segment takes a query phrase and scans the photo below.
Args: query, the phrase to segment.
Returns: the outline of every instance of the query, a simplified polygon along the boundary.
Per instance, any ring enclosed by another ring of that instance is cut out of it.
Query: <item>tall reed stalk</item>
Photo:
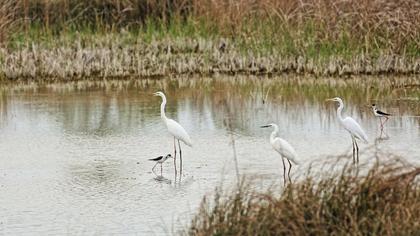
[[[236,1],[216,0],[127,0],[123,1],[115,0],[95,1],[75,0],[71,1],[67,0],[4,0],[3,12],[8,12],[6,20],[13,16],[13,20],[30,19],[31,26],[36,26],[38,30],[59,33],[64,29],[105,31],[127,29],[137,31],[145,28],[148,21],[167,28],[179,21],[184,27],[187,22],[194,32],[204,28],[212,33],[219,33],[224,36],[242,40],[248,44],[257,44],[261,41],[267,45],[290,44],[290,51],[295,54],[303,54],[302,48],[312,45],[312,53],[320,53],[326,48],[336,45],[352,50],[356,48],[362,48],[364,53],[368,54],[373,50],[380,48],[385,49],[392,53],[402,54],[408,51],[420,51],[420,1],[416,0],[377,1],[365,0],[331,1],[309,0],[294,1],[290,0],[240,0]],[[12,11],[8,9],[12,5],[19,5],[19,10]]]
[[[244,183],[238,188],[226,195],[221,192],[217,191],[213,201],[204,198],[200,209],[189,228],[184,234],[189,235],[420,235],[420,187],[418,177],[420,173],[420,168],[406,166],[395,163],[377,164],[366,172],[356,170],[350,166],[346,166],[342,172],[337,174],[330,174],[326,173],[321,176],[309,175],[305,178],[289,186],[281,192],[271,191],[260,193],[252,190],[252,185]]]
[[[16,1],[12,0],[2,0],[0,4],[0,45],[6,40],[7,40],[11,33],[11,30],[14,25],[16,21],[17,5]]]

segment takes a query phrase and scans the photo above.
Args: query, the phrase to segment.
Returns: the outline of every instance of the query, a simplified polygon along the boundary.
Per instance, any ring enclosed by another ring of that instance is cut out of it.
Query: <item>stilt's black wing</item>
[[[379,110],[377,110],[377,113],[381,115],[390,116],[392,116],[390,114],[383,112]]]
[[[158,161],[162,159],[163,157],[164,156],[161,156],[154,158],[148,160],[153,161]]]

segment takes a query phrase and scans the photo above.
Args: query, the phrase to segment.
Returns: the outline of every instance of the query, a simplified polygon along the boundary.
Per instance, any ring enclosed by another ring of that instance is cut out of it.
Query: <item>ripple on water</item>
[[[275,122],[281,127],[279,134],[294,146],[304,164],[292,169],[292,176],[298,176],[305,171],[306,164],[314,161],[320,165],[330,157],[351,151],[351,141],[345,130],[340,127],[336,120],[336,106],[324,103],[325,98],[340,95],[346,101],[345,115],[350,115],[357,119],[366,130],[371,141],[370,145],[361,145],[361,160],[370,157],[365,153],[371,149],[397,153],[418,164],[420,135],[419,122],[420,107],[417,100],[400,98],[415,97],[418,92],[405,90],[394,90],[381,81],[385,78],[374,78],[375,88],[367,84],[364,77],[334,83],[314,84],[328,79],[321,78],[307,82],[300,78],[297,86],[293,78],[265,79],[245,77],[236,82],[229,77],[218,81],[208,77],[202,84],[199,78],[191,84],[186,78],[182,84],[173,79],[150,81],[143,87],[139,86],[122,90],[115,89],[87,88],[82,91],[45,89],[42,94],[23,90],[4,94],[0,117],[0,232],[8,235],[25,234],[89,234],[163,234],[184,226],[177,223],[180,218],[186,224],[199,205],[203,195],[213,193],[216,186],[230,186],[236,181],[231,132],[234,138],[240,173],[252,175],[259,188],[282,183],[282,164],[278,154],[273,151],[268,141],[271,132],[258,127],[269,122]],[[160,99],[152,96],[152,92],[164,89],[168,96],[167,116],[180,122],[190,134],[194,142],[194,148],[183,146],[184,175],[181,182],[174,178],[173,162],[163,163],[163,177],[158,177],[150,171],[154,164],[147,159],[173,152],[173,142],[159,116]],[[378,121],[366,107],[372,100],[397,114],[388,121],[386,127],[387,135],[382,137],[378,130]],[[227,127],[233,127],[233,132]]]

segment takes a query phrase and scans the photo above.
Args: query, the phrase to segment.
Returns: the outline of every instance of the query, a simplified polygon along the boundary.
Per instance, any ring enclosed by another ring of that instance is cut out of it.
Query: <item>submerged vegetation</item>
[[[398,161],[386,164],[379,164],[378,162],[364,173],[351,166],[345,166],[341,173],[325,175],[319,178],[309,174],[304,178],[290,185],[280,193],[273,191],[262,193],[252,191],[250,184],[242,184],[230,194],[224,195],[218,190],[212,202],[204,198],[198,214],[185,234],[192,235],[348,235],[418,235],[420,231],[420,188],[419,181],[420,169],[408,166]]]
[[[321,75],[370,74],[420,74],[420,15],[420,4],[417,0],[399,1],[379,1],[357,0],[335,2],[311,0],[298,1],[254,0],[228,1],[219,0],[211,1],[200,0],[142,1],[138,0],[118,1],[114,0],[100,1],[63,0],[51,1],[28,1],[6,0],[0,8],[0,44],[4,45],[0,52],[0,76],[7,79],[26,78],[78,79],[83,77],[118,78],[130,76],[148,77],[178,74],[211,74],[215,73],[276,74],[287,72]]]

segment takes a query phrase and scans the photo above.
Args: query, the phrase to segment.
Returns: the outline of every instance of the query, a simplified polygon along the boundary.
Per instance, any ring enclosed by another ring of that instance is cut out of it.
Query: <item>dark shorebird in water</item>
[[[172,158],[171,154],[167,154],[166,156],[161,156],[154,158],[148,160],[153,161],[154,161],[157,163],[153,166],[152,170],[154,173],[154,170],[157,164],[160,164],[161,168],[161,176],[162,174],[162,165],[167,159]]]
[[[380,121],[380,127],[382,131],[384,127],[384,125],[388,120],[390,115],[391,117],[391,114],[386,113],[382,111],[378,110],[375,104],[372,104],[372,110],[375,116],[378,117],[379,117]],[[383,123],[382,121],[382,117],[385,117],[385,121]]]

